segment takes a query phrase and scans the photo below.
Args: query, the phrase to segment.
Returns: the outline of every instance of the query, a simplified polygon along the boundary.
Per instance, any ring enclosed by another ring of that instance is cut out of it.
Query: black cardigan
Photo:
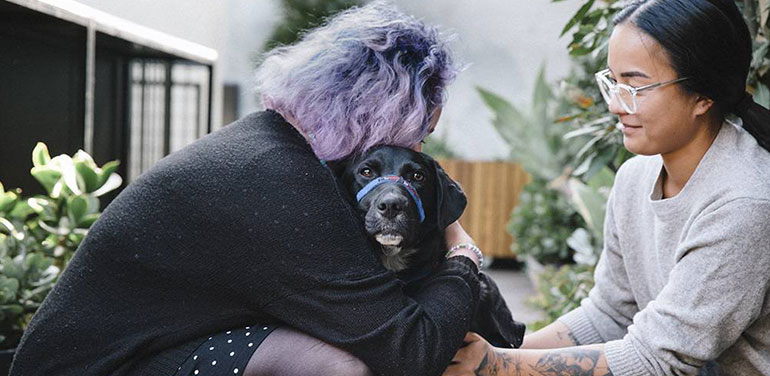
[[[477,303],[479,286],[475,266],[465,257],[455,257],[438,269],[423,289],[407,297],[402,290],[403,284],[382,267],[364,233],[359,220],[329,170],[324,167],[298,132],[273,111],[253,114],[167,157],[131,184],[108,206],[88,234],[60,280],[32,320],[17,351],[11,375],[98,375],[173,374],[191,349],[167,351],[201,337],[233,327],[279,321],[346,350],[365,362],[376,373],[386,375],[438,375],[448,365],[469,327],[469,319]],[[166,362],[149,361],[165,351]]]

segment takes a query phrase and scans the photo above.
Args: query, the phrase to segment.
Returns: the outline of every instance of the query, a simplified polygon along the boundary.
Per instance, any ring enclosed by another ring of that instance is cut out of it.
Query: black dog
[[[397,273],[400,279],[406,283],[405,292],[409,294],[418,290],[422,280],[430,274],[432,267],[444,259],[446,247],[444,229],[459,218],[465,208],[467,201],[461,189],[430,156],[404,148],[388,146],[381,146],[373,149],[358,158],[333,164],[333,168],[344,187],[349,193],[364,220],[365,229],[370,237],[382,246],[381,260],[386,268]],[[481,287],[479,305],[471,324],[471,331],[478,333],[494,345],[500,347],[515,348],[521,346],[525,327],[514,320],[495,283],[486,274],[480,273]]]

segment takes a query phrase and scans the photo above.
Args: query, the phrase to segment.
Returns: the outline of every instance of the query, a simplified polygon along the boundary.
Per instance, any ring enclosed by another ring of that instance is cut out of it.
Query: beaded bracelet
[[[484,258],[483,254],[479,248],[475,245],[471,243],[464,243],[452,246],[446,254],[446,258],[450,258],[455,250],[462,248],[466,248],[474,252],[477,256],[479,260],[479,269],[481,269],[484,263]]]

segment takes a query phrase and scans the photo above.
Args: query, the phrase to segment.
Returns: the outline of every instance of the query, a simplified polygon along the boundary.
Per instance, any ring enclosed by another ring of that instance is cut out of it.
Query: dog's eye
[[[370,178],[374,175],[371,169],[367,167],[368,168],[364,168],[359,171],[360,175],[361,175],[367,178]]]
[[[425,179],[425,177],[422,172],[416,171],[418,172],[414,172],[412,177],[414,181],[421,182]]]

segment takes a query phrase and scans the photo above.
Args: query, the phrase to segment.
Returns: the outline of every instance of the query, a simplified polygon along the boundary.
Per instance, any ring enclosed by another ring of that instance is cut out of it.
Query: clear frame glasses
[[[630,114],[636,113],[638,109],[637,94],[642,91],[649,90],[680,82],[689,79],[689,77],[685,77],[667,81],[647,85],[639,87],[635,87],[616,82],[610,75],[610,69],[605,69],[595,74],[596,80],[604,99],[609,106],[613,97],[617,98],[623,109]]]

